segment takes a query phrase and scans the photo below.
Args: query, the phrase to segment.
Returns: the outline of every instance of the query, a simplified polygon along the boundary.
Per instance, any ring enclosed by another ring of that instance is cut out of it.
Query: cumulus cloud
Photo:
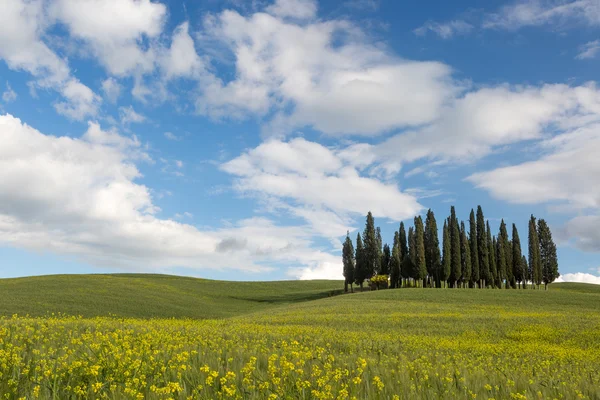
[[[436,118],[443,105],[458,89],[451,79],[451,69],[440,62],[421,62],[399,59],[379,44],[372,42],[356,25],[344,20],[311,21],[299,23],[282,18],[280,13],[269,14],[260,12],[245,17],[234,11],[227,10],[219,14],[207,17],[203,33],[231,51],[235,58],[235,79],[226,81],[216,75],[203,85],[197,104],[199,113],[217,118],[228,116],[243,117],[249,115],[265,116],[270,112],[274,114],[265,130],[266,135],[282,135],[298,127],[309,126],[331,135],[350,134],[375,135],[395,128],[425,124]]]
[[[592,274],[586,273],[579,272],[575,273],[570,273],[562,275],[554,282],[577,282],[581,283],[600,284],[600,277]]]
[[[81,138],[59,137],[45,135],[10,115],[1,115],[0,120],[0,242],[14,247],[74,256],[82,261],[97,265],[135,269],[162,269],[172,267],[209,268],[228,268],[249,271],[262,271],[270,269],[272,265],[314,266],[330,260],[330,256],[312,249],[313,233],[305,226],[281,227],[266,219],[254,218],[240,221],[226,228],[202,231],[191,225],[157,217],[161,210],[153,203],[150,188],[136,182],[142,176],[134,163],[144,159],[143,147],[136,138],[119,135],[117,131],[103,131],[97,123],[90,123],[87,131]],[[244,246],[223,253],[216,250],[219,244],[230,239],[245,242]]]
[[[270,206],[286,209],[296,216],[304,218],[317,231],[326,237],[335,238],[350,228],[351,218],[357,215],[364,215],[370,210],[374,215],[397,221],[411,217],[418,213],[422,207],[413,196],[401,191],[396,184],[383,182],[375,178],[362,176],[357,169],[342,159],[338,151],[301,138],[297,138],[287,142],[276,140],[268,141],[232,160],[221,165],[223,170],[235,176],[234,187],[238,192],[258,195],[281,201]]]
[[[146,117],[136,112],[131,105],[128,107],[119,107],[120,120],[122,124],[139,123],[146,121]]]
[[[43,42],[41,35],[48,24],[44,2],[40,0],[27,1],[19,0],[5,0],[0,5],[0,58],[4,59],[10,69],[27,71],[36,79],[35,86],[46,88],[51,88],[60,93],[64,100],[55,104],[56,111],[70,118],[79,120],[96,114],[101,100],[93,91],[72,76],[67,61],[60,57]]]

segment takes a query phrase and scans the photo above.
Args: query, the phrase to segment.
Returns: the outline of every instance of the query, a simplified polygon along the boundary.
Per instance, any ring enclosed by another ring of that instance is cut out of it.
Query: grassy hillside
[[[61,290],[48,282],[70,283],[71,299],[91,298],[83,305],[105,311],[114,306],[125,312],[149,315],[152,304],[162,304],[160,312],[188,314],[190,309],[205,308],[198,315],[235,316],[210,320],[171,319],[57,318],[0,318],[0,393],[8,393],[10,398],[38,398],[187,399],[274,399],[282,398],[305,399],[437,399],[441,398],[480,399],[600,399],[600,286],[573,284],[552,285],[551,290],[465,290],[401,289],[360,293],[303,301],[326,294],[338,282],[288,282],[239,284],[159,276],[36,277],[47,285],[17,282],[34,297],[36,286],[46,299]],[[8,290],[15,305],[15,280],[0,281],[5,294]],[[135,296],[145,296],[144,314],[136,311],[132,302]],[[78,283],[69,279],[85,280],[89,293],[77,291]],[[104,300],[117,288],[126,293],[117,299]],[[37,304],[21,295],[27,305]],[[174,300],[179,307],[164,305]],[[175,299],[185,293],[189,300]]]
[[[333,281],[286,281],[264,282],[235,282],[219,281],[164,275],[136,274],[100,274],[96,275],[56,275],[8,279],[0,279],[0,315],[10,316],[14,314],[36,316],[43,316],[53,312],[88,317],[114,315],[122,317],[143,318],[223,318],[266,309],[274,306],[317,299],[339,293],[344,283]]]

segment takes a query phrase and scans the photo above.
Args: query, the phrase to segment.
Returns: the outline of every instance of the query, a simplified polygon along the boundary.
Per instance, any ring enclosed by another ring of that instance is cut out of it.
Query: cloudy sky
[[[371,210],[388,243],[401,222],[432,208],[440,220],[454,203],[462,220],[480,203],[495,232],[502,218],[516,224],[525,242],[529,214],[548,220],[558,244],[561,279],[600,283],[600,84],[600,2],[596,0],[455,1],[329,0],[182,1],[116,0],[1,0],[0,11],[0,277],[55,273],[158,272],[234,280],[341,278],[341,241],[347,231],[363,230],[365,212]]]

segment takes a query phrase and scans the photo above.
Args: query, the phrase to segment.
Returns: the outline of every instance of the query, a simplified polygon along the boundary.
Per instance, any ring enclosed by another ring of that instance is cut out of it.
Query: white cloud
[[[433,21],[429,21],[422,26],[418,28],[413,31],[416,35],[422,36],[426,35],[428,31],[434,32],[439,36],[444,39],[448,39],[454,36],[459,35],[466,34],[472,31],[474,27],[470,24],[462,20],[455,20],[444,23],[438,23]]]
[[[12,89],[9,83],[7,81],[6,85],[6,89],[3,93],[2,95],[2,99],[5,103],[9,103],[16,100],[17,96],[16,92]]]
[[[202,87],[202,93],[197,103],[198,112],[217,118],[226,116],[243,117],[247,115],[263,116],[273,111],[275,116],[264,130],[269,135],[278,135],[307,125],[328,134],[352,134],[373,135],[401,127],[420,125],[434,120],[447,100],[457,93],[457,86],[451,81],[451,68],[439,62],[420,62],[398,59],[382,46],[373,42],[356,26],[345,20],[313,21],[308,23],[298,24],[264,13],[256,13],[247,17],[229,10],[205,19],[204,34],[230,49],[235,57],[236,78],[226,82],[216,76]]]
[[[175,164],[177,168],[183,168],[183,162],[180,160],[175,160]]]
[[[146,117],[136,112],[131,105],[128,107],[119,107],[120,120],[122,124],[139,123],[146,121]]]
[[[177,27],[174,32],[170,48],[163,50],[163,54],[160,60],[163,72],[168,80],[178,77],[198,78],[204,71],[204,66],[202,61],[195,49],[195,45],[193,40],[189,33],[189,24],[186,22]]]
[[[266,8],[267,12],[275,16],[284,18],[287,17],[299,19],[311,19],[315,17],[317,12],[317,2],[314,0],[276,0],[273,4]]]
[[[579,272],[575,273],[570,273],[562,275],[554,282],[577,282],[581,283],[600,284],[600,276],[593,275],[586,273]]]
[[[590,25],[600,25],[600,3],[596,0],[578,0],[568,1],[562,0],[558,1],[552,0],[524,0],[503,7],[496,13],[490,14],[483,23],[484,28],[497,28],[514,30],[527,26],[538,26],[550,24],[564,24],[570,22],[584,23]]]
[[[366,214],[370,209],[375,217],[383,217],[398,221],[411,217],[418,213],[422,208],[414,196],[401,192],[396,184],[382,182],[374,178],[362,176],[357,170],[342,159],[337,151],[301,138],[297,138],[287,142],[271,140],[220,166],[223,170],[235,176],[234,188],[239,192],[262,196],[275,202],[269,204],[270,208],[283,208],[295,215],[305,219],[318,233],[335,240],[348,229],[353,217]]]
[[[112,103],[116,103],[121,93],[122,87],[116,79],[110,77],[102,82],[102,89],[106,98]]]
[[[313,232],[302,226],[278,226],[268,219],[258,218],[243,220],[226,228],[201,231],[194,226],[156,217],[161,210],[153,203],[150,188],[135,182],[141,175],[135,164],[143,150],[136,138],[120,137],[116,131],[102,131],[98,124],[90,123],[88,131],[80,138],[46,136],[10,115],[1,115],[0,120],[0,242],[14,247],[74,256],[82,261],[98,265],[143,270],[175,267],[233,269],[249,271],[265,271],[273,265],[283,266],[310,267],[330,261],[333,256],[312,249]]]
[[[101,101],[89,88],[71,76],[70,70],[66,61],[58,56],[40,38],[49,21],[45,12],[44,3],[40,0],[25,1],[21,0],[3,0],[0,5],[0,58],[4,59],[9,67],[14,70],[23,70],[28,72],[36,78],[35,85],[44,88],[52,88],[61,94],[64,100],[55,104],[56,110],[70,118],[80,120],[85,117],[95,115]]]
[[[78,39],[88,45],[101,64],[113,75],[122,76],[134,73],[149,72],[154,68],[155,56],[152,48],[145,48],[141,44],[143,38],[152,39],[158,37],[162,31],[168,9],[164,4],[147,0],[55,0],[50,7],[50,14],[68,27],[71,37]]]
[[[165,132],[164,135],[167,139],[174,141],[178,141],[182,140],[182,137],[178,136],[171,132]]]
[[[581,46],[580,45],[579,53],[576,57],[576,59],[588,59],[595,58],[600,52],[600,40],[594,40],[596,41],[591,41]]]

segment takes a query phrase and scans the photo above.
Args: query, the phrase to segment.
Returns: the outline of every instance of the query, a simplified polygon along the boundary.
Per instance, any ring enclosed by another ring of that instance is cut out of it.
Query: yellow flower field
[[[5,399],[65,398],[118,399],[404,399],[412,398],[547,399],[600,398],[600,315],[597,295],[571,292],[400,289],[349,295],[278,308],[274,311],[221,320],[151,320],[98,317],[90,319],[63,316],[43,318],[12,317],[0,319],[0,392]],[[551,311],[545,307],[554,303],[558,305]]]

